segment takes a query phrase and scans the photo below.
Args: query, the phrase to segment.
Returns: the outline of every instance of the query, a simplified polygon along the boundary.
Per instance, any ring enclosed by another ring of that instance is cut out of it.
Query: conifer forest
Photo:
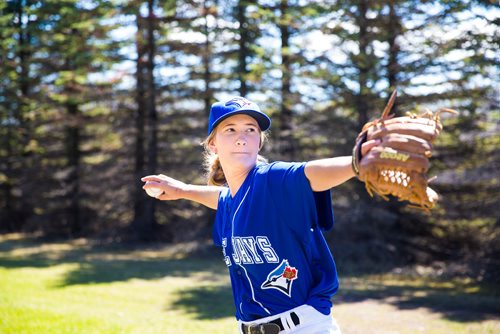
[[[174,242],[211,240],[214,211],[189,201],[157,201],[145,195],[140,177],[151,174],[164,174],[188,183],[205,184],[202,141],[206,138],[208,113],[213,102],[235,95],[244,96],[258,103],[274,122],[262,153],[268,160],[303,161],[351,154],[355,139],[364,123],[379,116],[393,90],[399,91],[394,111],[397,115],[447,107],[458,111],[458,115],[442,115],[443,132],[434,145],[429,175],[438,177],[429,184],[441,196],[437,206],[429,213],[411,208],[392,198],[370,197],[361,181],[354,179],[332,189],[335,227],[327,236],[338,261],[362,268],[389,268],[417,263],[482,280],[500,280],[500,51],[500,11],[497,1],[414,0],[308,0],[185,0],[0,0],[0,233],[25,232],[52,238],[93,238],[117,242]]]

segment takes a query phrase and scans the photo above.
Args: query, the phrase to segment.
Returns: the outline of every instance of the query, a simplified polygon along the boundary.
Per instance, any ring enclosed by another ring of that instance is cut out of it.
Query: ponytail
[[[207,185],[220,186],[224,186],[227,182],[220,162],[219,157],[215,154],[211,152],[209,154],[207,151],[204,163],[206,172],[207,180]]]

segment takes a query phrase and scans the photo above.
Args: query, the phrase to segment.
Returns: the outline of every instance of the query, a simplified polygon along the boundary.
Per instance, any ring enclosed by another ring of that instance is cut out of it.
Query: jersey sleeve
[[[213,241],[216,246],[222,246],[222,240],[224,224],[224,218],[226,214],[226,205],[225,205],[228,193],[228,189],[223,189],[219,194],[217,211],[216,212],[213,228]]]
[[[331,192],[330,190],[319,192],[313,192],[314,197],[315,199],[315,203],[318,216],[318,225],[322,230],[327,231],[332,230],[334,223],[334,217],[333,212]]]
[[[291,225],[292,228],[301,233],[314,227],[319,227],[324,230],[328,230],[332,228],[333,224],[333,215],[331,195],[330,190],[314,193],[305,174],[305,162],[298,163],[277,162],[270,164],[269,175],[269,183],[274,195],[277,204],[283,212],[287,213],[287,220]],[[295,219],[300,217],[302,219]]]

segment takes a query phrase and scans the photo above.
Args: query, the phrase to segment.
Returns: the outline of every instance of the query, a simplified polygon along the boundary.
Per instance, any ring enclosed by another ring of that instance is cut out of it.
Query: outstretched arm
[[[145,183],[142,189],[155,188],[159,188],[163,190],[163,194],[162,194],[156,198],[160,200],[168,200],[187,199],[204,205],[212,209],[217,209],[219,194],[223,187],[212,186],[196,185],[187,184],[162,174],[159,175],[152,175],[146,176],[140,179]]]
[[[317,192],[324,191],[341,184],[355,176],[355,175],[352,169],[352,156],[341,156],[343,157],[338,157],[316,160],[307,162],[305,169],[305,173],[310,183],[312,190]],[[362,144],[362,156],[366,155],[370,149],[379,144],[379,141],[372,140]]]

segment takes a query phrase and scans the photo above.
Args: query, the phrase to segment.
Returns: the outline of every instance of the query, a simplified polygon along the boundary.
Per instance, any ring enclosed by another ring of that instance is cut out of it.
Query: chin
[[[232,161],[230,163],[232,167],[237,168],[248,169],[252,168],[256,165],[257,161],[257,158],[255,157],[245,156],[246,157],[241,157],[241,159],[232,159]]]

